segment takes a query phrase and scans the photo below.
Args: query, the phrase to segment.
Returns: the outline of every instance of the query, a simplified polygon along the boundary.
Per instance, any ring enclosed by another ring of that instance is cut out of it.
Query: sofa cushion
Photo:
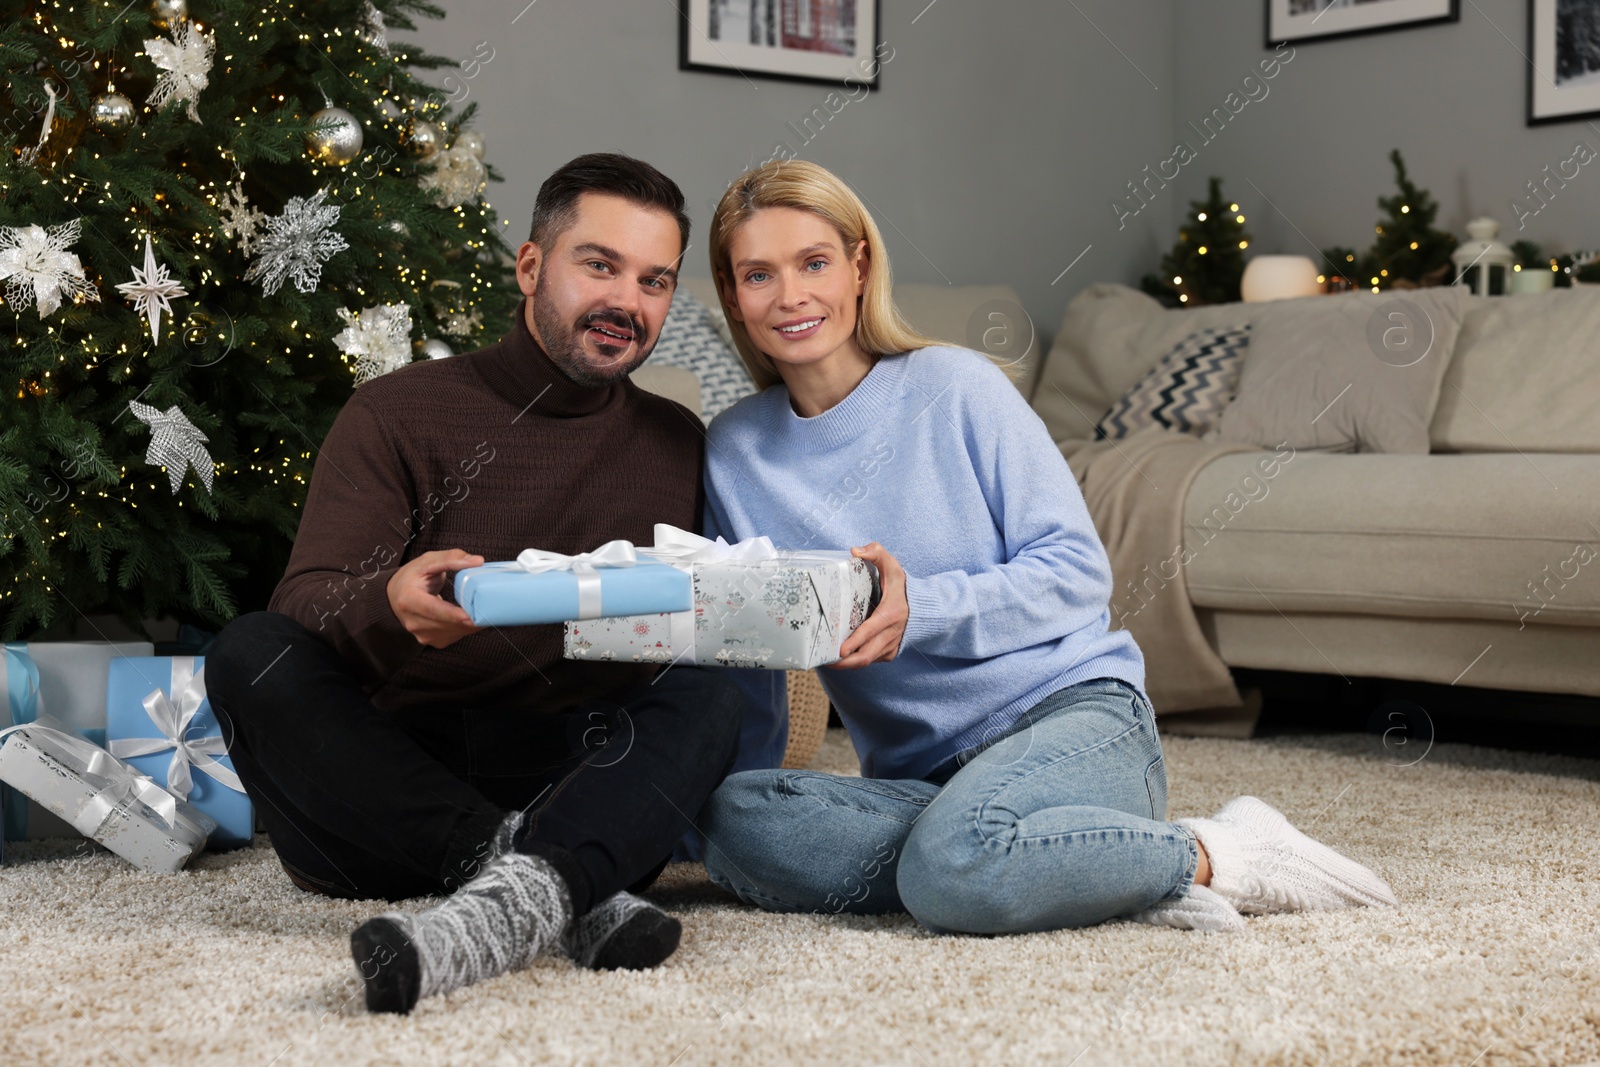
[[[1429,434],[1436,451],[1478,452],[1483,451],[1600,452],[1600,285],[1485,300],[1467,314],[1444,383]]]
[[[1274,301],[1248,306],[1254,327],[1235,398],[1222,414],[1213,434],[1217,440],[1274,448],[1286,442],[1295,449],[1428,454],[1429,427],[1466,305],[1467,290],[1451,286],[1402,292],[1360,292]]]
[[[1219,327],[1199,330],[1182,340],[1107,411],[1095,428],[1096,439],[1119,439],[1147,426],[1157,425],[1201,437],[1212,428],[1237,391],[1242,353],[1249,341],[1249,325],[1237,328]]]
[[[1600,457],[1572,454],[1334,454],[1284,451],[1233,453],[1211,462],[1196,475],[1186,499],[1183,553],[1152,570],[1161,580],[1173,580],[1180,566],[1196,606],[1270,612],[1318,611],[1380,615],[1489,619],[1519,624],[1600,626],[1600,527],[1594,503],[1600,499]]]
[[[1201,328],[1240,327],[1251,320],[1243,305],[1232,304],[1170,310],[1148,295],[1122,284],[1098,283],[1078,293],[1070,303],[1032,394],[1032,405],[1057,441],[1093,438],[1096,421],[1178,342]]]
[[[712,312],[688,289],[680,287],[675,293],[659,339],[645,366],[655,365],[683,368],[698,377],[700,388],[699,414],[706,423],[741,398],[756,391],[755,385],[738,354],[719,332],[712,320],[713,314],[720,318],[720,311]]]

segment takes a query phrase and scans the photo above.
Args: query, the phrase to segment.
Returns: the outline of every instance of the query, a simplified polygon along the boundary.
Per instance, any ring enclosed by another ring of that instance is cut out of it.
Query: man
[[[209,698],[230,736],[230,753],[291,880],[304,889],[335,896],[400,898],[455,891],[444,903],[414,916],[392,911],[364,923],[351,937],[369,1009],[408,1012],[416,1001],[526,964],[552,946],[589,967],[654,967],[677,948],[680,924],[624,890],[649,885],[731,764],[746,703],[740,689],[716,670],[563,660],[560,626],[477,627],[450,596],[455,572],[535,546],[573,555],[618,537],[649,545],[656,521],[699,530],[704,436],[690,411],[637,388],[627,376],[650,355],[667,314],[690,227],[679,187],[651,166],[624,156],[599,153],[572,160],[543,183],[515,272],[524,297],[503,340],[479,351],[405,367],[358,387],[322,443],[289,565],[266,610],[240,616],[220,633],[207,658]]]

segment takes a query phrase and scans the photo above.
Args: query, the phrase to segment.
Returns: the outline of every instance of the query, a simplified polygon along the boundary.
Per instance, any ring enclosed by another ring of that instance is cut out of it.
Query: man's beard
[[[649,339],[643,322],[615,309],[596,310],[585,315],[575,324],[565,323],[550,298],[542,269],[531,299],[533,317],[547,354],[565,376],[577,384],[596,387],[606,386],[627,376],[647,359],[654,346],[655,339]],[[629,363],[615,365],[605,372],[596,372],[586,357],[583,345],[583,334],[591,325],[605,325],[631,332],[639,354]]]

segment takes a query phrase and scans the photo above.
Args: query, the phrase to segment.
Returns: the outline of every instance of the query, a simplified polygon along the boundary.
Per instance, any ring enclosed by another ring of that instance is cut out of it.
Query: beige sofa
[[[1183,575],[1201,630],[1227,666],[1421,681],[1496,689],[1600,696],[1600,438],[1600,289],[1470,300],[1448,364],[1429,431],[1431,454],[1301,453],[1248,505],[1219,521],[1218,503],[1250,473],[1263,452],[1243,452],[1216,458],[1196,474],[1184,502],[1184,544],[1196,550]],[[1058,442],[1091,436],[1097,418],[1176,342],[1194,330],[1271,312],[1270,304],[1167,310],[1121,286],[1094,286],[1073,301],[1031,399]]]

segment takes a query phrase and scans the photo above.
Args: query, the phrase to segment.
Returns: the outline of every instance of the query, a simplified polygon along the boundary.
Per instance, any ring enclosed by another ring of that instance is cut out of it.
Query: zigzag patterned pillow
[[[1203,437],[1216,423],[1223,410],[1236,394],[1242,365],[1242,350],[1249,344],[1249,324],[1238,327],[1208,328],[1190,334],[1170,351],[1106,412],[1096,427],[1095,440],[1123,438],[1152,424]]]
[[[718,332],[705,305],[685,289],[679,288],[675,293],[659,339],[648,362],[684,368],[695,374],[700,382],[702,419],[708,424],[719,413],[744,396],[756,392],[755,386],[737,353]]]

